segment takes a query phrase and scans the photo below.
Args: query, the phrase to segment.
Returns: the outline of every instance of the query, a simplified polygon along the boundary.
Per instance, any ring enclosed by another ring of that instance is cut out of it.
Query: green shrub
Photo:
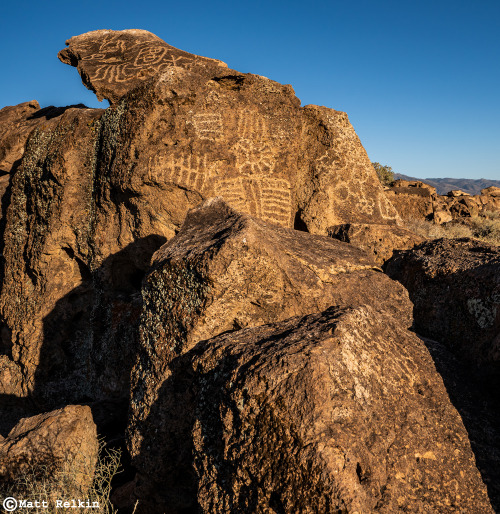
[[[380,181],[383,185],[390,186],[394,181],[394,173],[391,167],[386,165],[382,165],[377,162],[373,162],[372,164],[375,170]]]

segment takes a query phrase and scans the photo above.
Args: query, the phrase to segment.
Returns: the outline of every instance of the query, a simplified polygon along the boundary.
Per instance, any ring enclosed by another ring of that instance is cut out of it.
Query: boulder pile
[[[384,192],[396,208],[401,218],[407,220],[424,219],[440,224],[455,220],[461,220],[475,216],[487,216],[493,213],[500,213],[500,188],[493,186],[483,189],[479,195],[471,195],[459,190],[452,190],[446,195],[440,195],[436,194],[436,188],[420,181],[409,181],[398,179]]]
[[[112,498],[123,512],[150,513],[221,512],[492,512],[489,467],[478,469],[468,433],[435,366],[427,342],[414,331],[446,343],[462,334],[455,348],[488,367],[495,358],[496,250],[485,249],[478,283],[472,257],[464,258],[469,316],[440,332],[438,319],[463,306],[445,301],[425,323],[419,311],[455,279],[426,275],[419,261],[422,238],[400,227],[401,217],[380,182],[345,112],[312,105],[302,107],[291,86],[229,68],[223,62],[177,50],[149,32],[100,30],[70,38],[58,58],[77,68],[84,84],[111,105],[106,110],[79,106],[42,108],[34,101],[0,110],[1,219],[0,226],[0,493],[23,472],[22,462],[43,464],[50,453],[58,469],[70,467],[86,478],[74,483],[82,495],[88,490],[97,458],[96,431],[124,452],[125,475]],[[426,216],[435,193],[421,185],[419,213]],[[486,323],[473,349],[465,343],[477,323]],[[445,247],[435,246],[436,257],[449,266],[454,258]],[[426,285],[416,295],[413,282]]]

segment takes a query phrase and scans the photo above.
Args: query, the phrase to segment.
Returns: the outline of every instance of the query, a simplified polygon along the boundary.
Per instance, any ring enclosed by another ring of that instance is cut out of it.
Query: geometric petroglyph
[[[342,174],[340,170],[336,173],[332,174],[332,181],[330,186],[335,193],[333,198],[338,207],[343,210],[347,209],[351,212],[354,207],[360,213],[370,216],[374,215],[375,207],[374,191],[371,187],[367,187],[367,180],[369,176],[365,177],[362,169],[356,166],[355,173],[351,168],[348,175]],[[325,170],[335,168],[335,161],[329,150],[317,161],[317,166],[318,170]],[[345,172],[345,166],[342,166]]]
[[[223,127],[221,114],[215,113],[202,113],[200,114],[195,114],[192,119],[193,124],[197,135],[200,139],[214,140],[222,136]]]
[[[218,179],[216,183],[216,194],[222,196],[229,205],[236,209],[257,217],[261,219],[287,227],[291,226],[292,209],[291,198],[291,189],[290,184],[287,180],[271,178],[241,176],[241,177]]]
[[[140,67],[145,66],[149,66],[157,64],[162,60],[167,52],[167,48],[156,45],[147,45],[141,48],[134,61],[134,65]]]
[[[270,176],[274,168],[274,154],[269,144],[261,141],[255,141],[251,139],[240,139],[232,148],[236,156],[236,167],[241,175],[256,176]]]
[[[270,176],[274,168],[275,160],[275,153],[271,147],[267,122],[263,116],[249,110],[241,110],[238,115],[236,132],[239,138],[232,148],[232,150],[236,158],[236,168],[240,174],[250,176]]]
[[[155,41],[134,43],[121,38],[120,34],[110,34],[104,37],[96,52],[80,57],[82,61],[106,61],[101,65],[96,65],[95,70],[88,70],[89,79],[92,81],[125,82],[132,79],[139,79],[144,80],[150,76],[157,73],[170,66],[177,66],[180,60],[191,62],[192,58],[182,55],[174,55],[174,52],[167,47]],[[132,50],[135,55],[134,61],[122,59],[124,55],[129,54]],[[88,45],[83,44],[80,48],[84,49]]]
[[[215,170],[216,164],[208,162],[207,155],[200,157],[191,154],[176,158],[171,155],[163,155],[160,153],[150,160],[148,170],[148,176],[149,180],[157,183],[173,183],[178,186],[197,191],[202,193],[213,185],[216,175]]]

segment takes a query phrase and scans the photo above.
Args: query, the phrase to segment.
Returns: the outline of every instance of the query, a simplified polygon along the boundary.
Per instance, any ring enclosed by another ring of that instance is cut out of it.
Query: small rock
[[[58,410],[20,420],[4,440],[0,442],[0,482],[14,483],[20,479],[41,474],[45,478],[53,478],[57,487],[58,474],[64,473],[64,494],[85,493],[92,483],[98,452],[98,444],[97,435],[90,408],[86,406],[70,405]]]

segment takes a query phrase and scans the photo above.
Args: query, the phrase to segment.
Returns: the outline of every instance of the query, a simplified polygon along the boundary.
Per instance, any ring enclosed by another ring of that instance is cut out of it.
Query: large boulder
[[[1,209],[0,218],[4,216],[10,199],[10,192],[9,190],[12,174],[19,164],[24,153],[25,145],[29,135],[34,128],[51,118],[59,115],[66,109],[62,108],[49,107],[41,109],[37,101],[33,101],[21,103],[15,106],[8,106],[0,109],[0,205]]]
[[[113,82],[121,99],[105,116],[104,133],[108,136],[101,163],[114,195],[128,198],[128,212],[122,212],[124,227],[141,223],[145,228],[161,220],[178,229],[184,218],[187,203],[192,207],[205,198],[221,195],[236,209],[285,226],[298,225],[312,232],[325,234],[328,226],[363,218],[367,222],[394,222],[399,216],[385,196],[369,159],[345,113],[322,107],[312,106],[301,107],[291,88],[260,76],[230,70],[209,60],[198,66],[191,66],[199,57],[189,54],[177,62],[168,56],[176,50],[149,33],[160,50],[153,52],[159,59],[165,53],[165,60],[148,80],[141,80],[126,94]],[[99,60],[102,67],[116,66],[108,60],[107,53],[95,50],[109,39],[112,43],[111,59],[123,66],[136,66],[135,50],[143,47],[145,35],[142,31],[103,32],[99,31],[71,38],[65,55],[74,51],[82,56],[79,66]],[[78,50],[80,42],[91,50]],[[129,219],[139,211],[139,220]],[[117,214],[109,220],[116,225]]]
[[[67,385],[71,384],[71,372],[67,366],[68,361],[78,370],[85,366],[85,354],[80,352],[85,345],[79,337],[87,321],[84,304],[88,299],[88,280],[91,272],[88,267],[89,239],[92,229],[92,197],[93,179],[92,158],[97,135],[95,125],[102,111],[92,109],[70,108],[46,120],[31,132],[27,140],[23,158],[12,178],[10,201],[7,211],[3,236],[3,284],[0,300],[2,346],[6,356],[18,365],[24,376],[22,387],[15,393],[22,396],[33,390],[36,371],[40,378],[45,375],[65,381]],[[50,323],[58,301],[63,301],[58,321]]]
[[[130,90],[140,85],[148,78],[163,72],[174,66],[180,67],[201,73],[205,72],[206,67],[218,66],[227,68],[226,64],[221,61],[191,54],[173,47],[148,31],[133,29],[120,31],[108,30],[97,30],[73,37],[66,41],[67,47],[59,52],[58,57],[62,62],[77,67],[83,82],[87,88],[95,92],[99,100],[108,99],[111,104],[115,103]]]
[[[494,197],[500,197],[500,187],[492,186],[489,187],[481,190],[481,195],[486,195]]]
[[[369,302],[394,315],[404,327],[412,326],[411,306],[404,288],[376,269],[372,259],[363,251],[351,245],[323,236],[316,236],[270,224],[233,210],[219,197],[190,211],[180,232],[154,255],[152,271],[145,278],[142,291],[143,307],[141,322],[141,339],[138,362],[133,371],[130,444],[132,454],[137,455],[140,438],[140,426],[148,412],[143,406],[153,404],[160,388],[171,372],[169,365],[175,357],[187,351],[200,341],[211,338],[220,333],[263,324],[322,310],[330,306],[360,305]]]
[[[54,481],[54,487],[64,487],[64,491],[59,489],[58,494],[84,494],[92,484],[98,453],[98,439],[90,408],[86,406],[70,405],[58,410],[23,419],[11,430],[7,437],[0,441],[0,484],[4,487],[10,486],[19,487],[41,478]],[[32,494],[29,490],[23,492]]]
[[[475,240],[465,238],[456,240],[442,239],[427,242],[411,250],[399,252],[387,263],[386,272],[390,277],[402,283],[408,290],[414,305],[415,330],[423,335],[444,343],[465,361],[482,369],[482,373],[498,381],[500,377],[500,248]]]
[[[21,159],[24,152],[24,147],[30,132],[38,125],[40,121],[36,114],[40,112],[40,107],[37,101],[33,101],[21,103],[15,106],[8,106],[0,109],[0,172],[2,175],[10,173],[15,164]]]
[[[140,512],[269,512],[493,512],[470,447],[466,431],[422,342],[388,313],[370,306],[329,310],[322,313],[225,334],[199,344],[173,362],[171,375],[162,387],[154,404],[143,406],[147,414],[138,455],[135,460],[138,471],[135,494]]]

